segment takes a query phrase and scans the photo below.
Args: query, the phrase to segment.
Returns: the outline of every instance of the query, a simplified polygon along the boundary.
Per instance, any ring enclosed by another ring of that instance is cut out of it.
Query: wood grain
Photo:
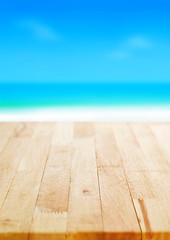
[[[147,170],[148,168],[148,162],[136,138],[133,133],[131,128],[125,123],[116,123],[114,124],[113,125],[113,129],[117,145],[120,152],[124,168],[127,172],[127,170],[132,171],[136,171]]]
[[[169,185],[170,175],[170,123],[91,123],[82,122],[78,123],[40,123],[0,123],[0,240],[98,240],[128,240],[137,239],[170,240],[170,189]]]
[[[69,199],[68,222],[67,229],[68,235],[68,239],[103,239],[103,228],[101,208],[100,202],[99,191],[96,162],[95,153],[94,140],[90,138],[85,138],[83,139],[79,139],[74,141],[74,149],[72,161],[71,174],[71,182]]]
[[[9,140],[12,135],[12,133],[13,135],[15,131],[18,124],[16,123],[1,123],[0,126],[0,151],[1,153],[3,149]]]
[[[117,239],[121,240],[132,239],[141,239],[141,235],[140,228],[138,222],[129,191],[124,174],[123,168],[100,168],[99,171],[100,189],[101,193],[102,211],[103,215],[104,231],[104,235],[106,240]]]
[[[23,123],[19,124],[16,131],[6,144],[3,150],[0,154],[0,209],[1,209],[10,187],[17,170],[22,158],[23,158],[28,147],[28,145],[30,145],[32,141],[32,135],[34,131],[34,124],[21,124]]]
[[[123,123],[119,124],[114,124],[113,128],[118,142],[122,157],[122,160],[128,184],[139,221],[142,232],[142,239],[152,239],[156,240],[161,239],[170,239],[170,190],[169,185],[170,173],[168,163],[168,159],[158,142],[156,138],[146,123],[132,123],[130,124]],[[134,165],[129,165],[128,159],[135,163]]]
[[[97,165],[98,167],[102,167],[106,166],[111,167],[120,167],[121,165],[121,158],[119,152],[117,148],[114,134],[112,128],[112,124],[110,123],[96,123],[94,124],[95,134],[95,143],[96,149]]]
[[[165,154],[168,160],[168,166],[170,169],[170,144],[169,146],[170,140],[170,124],[152,124],[150,127],[152,130],[158,141],[161,148]]]
[[[29,239],[33,240],[41,238],[42,239],[55,239],[55,233],[57,233],[57,239],[65,239],[67,223],[68,204],[70,183],[71,163],[71,159],[72,151],[71,144],[73,136],[73,124],[57,123],[59,124],[55,124],[53,131],[53,136],[51,146],[49,152],[48,158],[43,177],[38,197],[34,214],[33,219],[30,230]],[[44,235],[43,232],[47,232],[48,236]]]
[[[28,238],[29,225],[31,224],[32,217],[35,207],[38,192],[48,152],[50,143],[50,139],[52,130],[52,125],[40,124],[34,129],[31,141],[28,145],[26,144],[27,149],[21,157],[19,166],[9,189],[5,200],[0,210],[0,239],[18,239],[22,237],[23,240]],[[27,134],[24,130],[21,134],[21,138]],[[14,163],[17,158],[14,158]],[[18,133],[16,137],[19,137]]]
[[[170,193],[169,182],[170,176],[169,172],[155,171],[147,171],[141,172],[128,172],[127,175],[129,185],[133,199],[142,230],[143,239],[152,239],[156,240],[161,239],[166,239],[166,240],[170,239],[170,197],[169,199]]]
[[[159,143],[150,129],[147,124],[136,123],[134,124],[130,124],[130,127],[132,127],[132,131],[133,131],[146,158],[146,163],[149,170],[166,170],[169,168],[170,171],[170,164],[168,163],[168,159],[167,157],[162,150],[159,144]]]

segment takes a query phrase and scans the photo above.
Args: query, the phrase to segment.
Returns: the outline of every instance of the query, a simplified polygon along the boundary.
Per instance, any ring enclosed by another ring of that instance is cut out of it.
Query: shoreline
[[[46,107],[40,108],[18,109],[12,109],[0,110],[0,122],[7,121],[39,121],[62,121],[66,122],[71,121],[130,121],[152,121],[157,122],[166,121],[166,122],[170,121],[170,106],[146,106],[124,107],[88,107],[82,106],[84,107]]]

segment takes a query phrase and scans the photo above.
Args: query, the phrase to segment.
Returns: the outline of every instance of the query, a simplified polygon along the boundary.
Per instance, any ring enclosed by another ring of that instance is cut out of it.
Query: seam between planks
[[[123,160],[122,161],[122,157],[120,154],[121,158],[122,166],[124,173],[127,184],[129,191],[131,199],[134,209],[137,219],[141,233],[141,240],[143,239],[142,229],[140,223],[136,208],[134,203],[131,191],[129,185],[127,178],[126,171],[124,167]],[[135,140],[139,146],[139,144],[137,140],[132,131],[132,129],[130,123],[125,123],[129,126],[131,134],[135,137]]]
[[[103,214],[103,210],[102,206],[101,195],[100,182],[98,169],[97,165],[97,161],[96,146],[96,142],[94,137],[94,141],[95,155],[96,165],[97,173],[98,185],[99,193],[100,203],[101,213],[102,219],[103,233],[103,240],[104,238],[104,227]]]
[[[167,155],[165,150],[164,150],[163,146],[160,142],[158,138],[153,130],[151,125],[149,124],[147,124],[147,126],[152,133],[154,137],[155,138],[157,143],[158,143],[160,149],[164,154],[166,158],[168,165],[170,166],[169,160],[170,162],[170,157],[167,156],[169,155]],[[162,170],[164,171],[167,172],[165,171],[170,171],[170,168]],[[158,171],[160,171],[159,169]]]
[[[121,153],[117,144],[117,140],[116,143],[116,145],[118,150],[120,154],[121,163],[124,175],[126,182],[129,192],[131,200],[135,213],[137,219],[141,234],[141,240],[143,239],[142,234],[143,236],[142,231],[142,230],[139,219],[136,208],[135,207],[134,201],[133,200],[132,193],[131,193],[127,178],[126,173],[123,162]],[[114,132],[113,133],[114,135]]]
[[[126,181],[130,196],[132,203],[136,216],[139,226],[141,233],[141,240],[142,240],[142,230],[139,219],[135,206],[132,196],[128,182],[125,170],[123,164],[122,167],[123,171]],[[123,163],[122,159],[121,157],[121,160]]]
[[[71,175],[72,163],[73,153],[73,149],[72,145],[73,141],[72,140],[70,144],[71,148],[71,156],[70,171],[70,175],[69,186],[68,195],[67,210],[67,221],[66,228],[65,239],[67,240],[68,238],[68,218],[69,206],[70,196],[71,182]]]
[[[142,227],[141,227],[139,219],[136,208],[135,207],[134,201],[133,200],[132,193],[131,193],[127,178],[126,173],[126,171],[125,174],[125,175],[127,183],[131,197],[133,204],[134,208],[137,218],[141,232],[141,240],[143,239],[143,234]],[[132,129],[131,123],[127,122],[129,123],[126,123],[129,128],[130,132],[134,138],[137,144],[140,148],[140,149],[142,152],[143,154],[143,150],[141,148],[136,136],[135,135]],[[145,172],[149,170],[143,170],[145,171],[141,171],[141,172]],[[124,171],[125,171],[124,167],[123,165],[123,167]],[[133,172],[137,172],[139,171],[135,171]],[[123,160],[122,163],[123,164]]]
[[[7,145],[14,135],[16,133],[17,129],[21,123],[17,123],[16,126],[15,128],[14,126],[14,129],[10,135],[7,141],[3,147],[0,153],[1,154],[3,152]]]
[[[166,160],[168,166],[170,166],[169,164],[169,160],[166,154],[165,153],[164,148],[163,150],[162,144],[160,144],[158,139],[154,132],[148,123],[143,123],[143,124],[146,128],[147,129],[151,132],[152,136],[155,140],[159,148],[160,151],[161,149],[161,153],[165,156],[164,157]],[[129,128],[131,132],[131,133],[135,139],[143,154],[147,159],[147,155],[143,148],[141,146],[140,141],[139,141],[137,136],[136,135],[133,130],[133,123],[128,123]],[[156,171],[167,171],[167,169],[159,169]],[[152,170],[148,170],[146,171],[152,172],[156,170],[150,169]],[[168,167],[168,171],[170,170]]]
[[[145,235],[147,236],[149,234],[151,233],[152,234],[152,231],[149,220],[146,214],[145,208],[145,202],[141,201],[140,200],[142,199],[138,198],[138,202],[142,213],[144,223],[146,230],[146,232],[145,233],[142,229],[142,238],[143,240],[143,235],[147,234]],[[139,140],[133,129],[133,123],[130,122],[127,124],[131,133],[131,134],[135,140],[139,147],[141,152],[146,159],[147,157],[147,155],[143,148],[142,148]],[[169,172],[169,169],[161,169],[155,170],[151,169],[147,169],[145,170],[138,170],[136,171],[137,173],[142,172],[146,172],[150,173],[157,172]],[[158,140],[151,128],[149,124],[148,126],[148,123],[144,123],[145,127],[149,129],[150,130],[158,145],[161,151],[162,153],[163,151],[163,150],[160,145]],[[152,235],[151,236],[149,235],[149,238],[152,238]],[[165,156],[167,161],[168,161],[167,157]],[[155,232],[153,231],[153,233],[157,233]]]
[[[6,200],[10,190],[16,176],[18,168],[19,168],[19,164],[21,163],[18,163],[18,166],[15,173],[14,177],[13,177],[7,192],[5,196],[4,200],[0,208],[0,211],[4,205],[4,204]],[[17,129],[21,123],[21,122],[17,124],[14,130],[10,136],[7,142],[3,148],[3,149],[0,154],[2,153],[8,144],[9,142],[12,138],[16,132]]]
[[[144,222],[145,228],[146,228],[146,232],[143,232],[142,230],[142,240],[143,238],[143,234],[146,234],[146,236],[148,235],[147,239],[153,238],[152,237],[152,233],[157,233],[156,231],[152,231],[150,222],[147,215],[146,209],[145,202],[139,198],[138,199],[139,205],[141,210]],[[129,126],[130,131],[139,147],[144,157],[145,156],[147,159],[147,155],[143,148],[142,148],[139,140],[137,136],[134,132],[132,124],[134,124],[130,122],[126,124]],[[148,128],[150,130],[158,145],[160,150],[161,150],[161,153],[165,153],[162,146],[159,141],[159,140],[152,129],[151,125],[147,123],[144,123],[146,128]],[[150,173],[157,172],[170,172],[169,168],[165,169],[161,169],[155,170],[149,169],[142,171],[137,170],[136,172],[146,172]],[[163,239],[167,237],[163,235],[167,232],[163,231],[162,230],[163,238]],[[167,161],[168,163],[168,158],[165,154],[165,158]],[[145,240],[145,237],[144,238]]]
[[[102,236],[102,240],[104,240],[104,231],[103,216],[101,208],[101,199],[99,187],[98,173],[97,169],[96,154],[96,150],[95,145],[94,136],[87,137],[82,136],[78,138],[81,139],[92,139],[94,151],[95,162],[94,162],[96,166],[96,172],[95,170],[96,176],[96,178],[97,182],[96,182],[98,187],[97,192],[99,197],[98,200],[100,205],[99,208],[101,212],[101,218]],[[70,212],[69,209],[70,197],[71,197],[70,193],[72,178],[72,169],[74,153],[74,148],[72,147],[71,159],[70,180],[69,190],[68,201],[68,213]],[[71,239],[73,239],[72,240],[76,238],[77,239],[74,235],[75,234],[81,234],[81,231],[80,232],[78,231],[77,230],[72,232],[68,231],[68,223],[69,218],[67,216],[67,220],[66,235],[66,239]],[[82,232],[86,237],[86,234],[92,234],[96,232],[88,232],[84,231],[86,232]],[[75,140],[75,137],[74,139],[71,144],[73,144]],[[92,236],[87,238],[90,239],[88,240],[92,239]],[[85,238],[83,237],[83,239],[87,239]],[[97,239],[96,237],[95,239]],[[100,234],[100,231],[99,232]],[[70,237],[71,235],[71,238]]]
[[[49,146],[47,155],[46,160],[45,162],[43,171],[41,179],[39,186],[39,187],[36,199],[34,210],[31,221],[30,222],[28,233],[28,235],[27,239],[29,240],[30,238],[30,230],[33,219],[35,212],[37,203],[40,190],[40,189],[44,175],[47,164],[47,162],[48,160],[51,147],[51,143]],[[52,135],[51,138],[52,140]]]
[[[12,180],[8,189],[8,190],[5,196],[4,200],[0,208],[0,211],[3,207],[7,198],[7,197],[10,191],[10,190],[14,181],[14,180],[17,174],[17,170],[16,171],[14,177],[12,178]],[[18,166],[19,167],[19,165]],[[18,168],[17,169],[18,169]]]

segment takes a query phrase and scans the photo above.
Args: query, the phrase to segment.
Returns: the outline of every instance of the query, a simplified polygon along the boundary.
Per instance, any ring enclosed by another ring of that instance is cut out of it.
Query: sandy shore
[[[170,107],[144,107],[138,106],[140,107],[67,107],[45,108],[22,109],[4,110],[0,110],[0,121],[170,121]]]

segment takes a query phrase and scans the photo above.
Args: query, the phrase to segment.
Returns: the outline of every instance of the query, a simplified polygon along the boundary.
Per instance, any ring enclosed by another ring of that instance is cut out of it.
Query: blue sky
[[[0,82],[90,82],[170,82],[170,0],[123,0],[111,1],[107,0],[103,1],[91,0],[82,1],[66,0],[45,0],[4,0],[0,2]]]

